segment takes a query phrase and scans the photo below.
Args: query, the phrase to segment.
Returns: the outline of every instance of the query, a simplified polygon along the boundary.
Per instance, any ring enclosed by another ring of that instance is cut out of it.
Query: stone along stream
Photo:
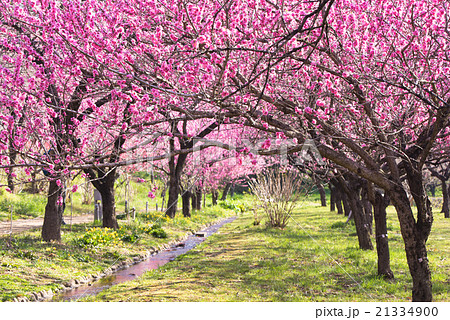
[[[65,301],[74,301],[87,296],[95,295],[104,290],[120,283],[133,280],[140,276],[145,272],[149,270],[153,270],[173,260],[179,255],[184,254],[192,249],[197,245],[201,243],[209,236],[217,232],[222,226],[235,220],[237,217],[231,217],[221,221],[198,232],[194,235],[188,236],[186,240],[174,245],[168,249],[159,252],[151,256],[147,259],[130,266],[124,269],[117,271],[110,275],[90,284],[81,285],[78,287],[53,296],[52,301],[60,302]]]

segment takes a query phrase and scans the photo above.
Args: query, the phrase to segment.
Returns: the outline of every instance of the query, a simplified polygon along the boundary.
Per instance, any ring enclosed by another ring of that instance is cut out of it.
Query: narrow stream
[[[135,279],[140,276],[146,271],[155,269],[173,260],[178,256],[187,252],[192,249],[197,245],[201,243],[209,236],[215,233],[224,225],[231,222],[237,218],[235,217],[230,217],[214,225],[208,227],[198,232],[199,233],[204,233],[203,237],[192,235],[185,240],[148,258],[148,259],[133,265],[125,269],[120,270],[108,276],[90,284],[81,285],[74,289],[55,295],[51,301],[59,302],[66,301],[75,301],[86,296],[95,295],[104,290],[114,285]]]

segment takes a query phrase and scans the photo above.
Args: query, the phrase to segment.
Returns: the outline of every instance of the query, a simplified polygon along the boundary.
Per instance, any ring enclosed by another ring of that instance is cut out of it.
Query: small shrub
[[[80,238],[76,240],[77,244],[82,247],[87,247],[108,246],[115,246],[120,244],[120,239],[118,234],[115,230],[107,228],[91,228]]]
[[[164,229],[162,229],[161,225],[157,224],[153,224],[151,227],[149,226],[144,227],[144,232],[151,235],[156,238],[167,238],[168,235],[167,234]]]
[[[302,186],[302,176],[294,172],[287,171],[283,172],[278,169],[272,169],[262,173],[258,174],[256,178],[252,178],[249,183],[252,191],[257,197],[259,204],[264,210],[268,220],[266,224],[270,227],[285,228],[297,201],[301,195],[300,190]]]
[[[156,229],[152,230],[151,235],[156,238],[167,238],[167,234],[161,227],[160,229]]]
[[[125,234],[125,235],[121,237],[121,239],[123,242],[134,243],[141,237],[136,233],[132,232],[134,233],[129,234]]]

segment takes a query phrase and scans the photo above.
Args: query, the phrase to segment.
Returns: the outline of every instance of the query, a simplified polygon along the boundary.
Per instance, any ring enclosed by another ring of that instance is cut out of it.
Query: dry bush
[[[259,174],[249,182],[252,191],[257,197],[261,208],[263,208],[268,220],[268,226],[283,228],[287,225],[291,214],[301,194],[302,176],[296,172],[290,171],[283,171],[279,169],[270,169]]]

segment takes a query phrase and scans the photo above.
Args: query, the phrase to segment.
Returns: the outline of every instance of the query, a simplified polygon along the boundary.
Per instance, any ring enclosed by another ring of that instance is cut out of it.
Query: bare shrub
[[[263,208],[267,218],[269,226],[274,227],[285,228],[292,212],[301,194],[302,176],[296,172],[290,171],[283,171],[279,169],[269,169],[259,174],[249,182],[252,192],[258,199],[259,204]]]

